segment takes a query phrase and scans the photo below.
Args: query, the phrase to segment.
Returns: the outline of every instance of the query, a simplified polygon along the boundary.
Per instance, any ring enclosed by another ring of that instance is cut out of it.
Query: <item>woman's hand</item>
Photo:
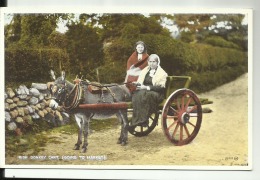
[[[150,90],[150,87],[149,86],[141,85],[139,87],[138,85],[136,89],[138,90],[142,90],[142,89],[146,90]]]

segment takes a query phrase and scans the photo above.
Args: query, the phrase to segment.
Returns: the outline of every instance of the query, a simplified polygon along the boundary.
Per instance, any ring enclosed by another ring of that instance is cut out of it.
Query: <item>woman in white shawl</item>
[[[167,73],[161,68],[160,64],[160,60],[159,56],[155,54],[151,54],[148,59],[148,66],[143,69],[140,74],[138,78],[137,82],[133,82],[137,85],[137,89],[133,92],[132,98],[133,110],[133,115],[132,120],[130,125],[130,129],[138,125],[140,125],[144,127],[148,125],[148,120],[151,114],[157,111],[159,103],[164,99],[164,94],[167,75]]]

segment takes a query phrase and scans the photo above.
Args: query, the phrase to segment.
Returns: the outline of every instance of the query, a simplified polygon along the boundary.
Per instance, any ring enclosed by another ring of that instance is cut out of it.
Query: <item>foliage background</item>
[[[11,14],[12,20],[10,24],[5,25],[5,82],[6,86],[24,83],[41,82],[46,82],[50,81],[49,70],[54,69],[58,74],[61,70],[65,70],[70,81],[78,75],[93,81],[99,81],[103,83],[123,83],[126,73],[126,63],[128,58],[134,50],[135,41],[143,40],[147,45],[149,54],[155,53],[159,55],[161,59],[161,66],[166,70],[169,75],[187,75],[192,77],[191,88],[198,93],[210,90],[220,85],[233,80],[247,71],[248,67],[247,48],[247,25],[242,23],[245,16],[242,14],[151,14],[147,17],[142,14],[83,14]],[[67,31],[63,33],[57,31],[57,27],[60,22],[66,23]],[[174,26],[178,28],[178,32],[171,32],[168,27]]]

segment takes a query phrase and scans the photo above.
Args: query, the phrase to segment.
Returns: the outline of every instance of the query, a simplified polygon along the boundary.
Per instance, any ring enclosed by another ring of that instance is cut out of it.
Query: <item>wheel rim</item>
[[[159,112],[155,113],[153,113],[149,118],[149,123],[147,127],[140,126],[136,126],[136,127],[128,131],[133,135],[139,137],[145,136],[149,134],[156,126],[158,124]]]
[[[176,91],[170,95],[164,106],[162,113],[162,126],[165,134],[169,141],[178,146],[184,145],[189,143],[195,138],[199,131],[201,125],[202,119],[202,111],[201,104],[198,98],[194,92],[188,89],[182,89]]]

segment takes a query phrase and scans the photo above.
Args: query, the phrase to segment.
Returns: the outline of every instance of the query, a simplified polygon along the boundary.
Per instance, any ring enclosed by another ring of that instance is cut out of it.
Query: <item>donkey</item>
[[[87,81],[83,81],[79,82],[80,80],[76,82],[81,89],[74,90],[76,85],[70,82],[65,79],[65,73],[63,70],[60,77],[56,78],[53,71],[51,71],[51,75],[54,80],[51,84],[49,88],[51,93],[52,99],[50,105],[54,108],[59,105],[63,106],[67,110],[69,114],[74,114],[77,123],[79,128],[78,134],[78,138],[77,142],[74,147],[74,150],[79,150],[82,143],[82,132],[84,136],[84,138],[81,152],[85,153],[87,149],[88,142],[87,138],[89,133],[89,123],[92,118],[100,119],[104,119],[108,118],[113,115],[116,115],[118,119],[121,123],[121,132],[119,137],[117,143],[123,146],[127,144],[128,136],[128,129],[127,108],[109,108],[111,104],[117,104],[113,102],[125,102],[128,98],[129,100],[131,95],[128,88],[124,85],[113,84],[103,85],[102,88],[107,88],[108,92],[102,93],[94,94],[90,92],[89,87],[91,83]],[[98,108],[87,108],[93,106],[95,107],[99,105],[106,105],[104,109]],[[75,101],[75,96],[72,94],[78,94],[78,101]],[[82,106],[86,105],[88,107],[79,108],[82,104]]]

